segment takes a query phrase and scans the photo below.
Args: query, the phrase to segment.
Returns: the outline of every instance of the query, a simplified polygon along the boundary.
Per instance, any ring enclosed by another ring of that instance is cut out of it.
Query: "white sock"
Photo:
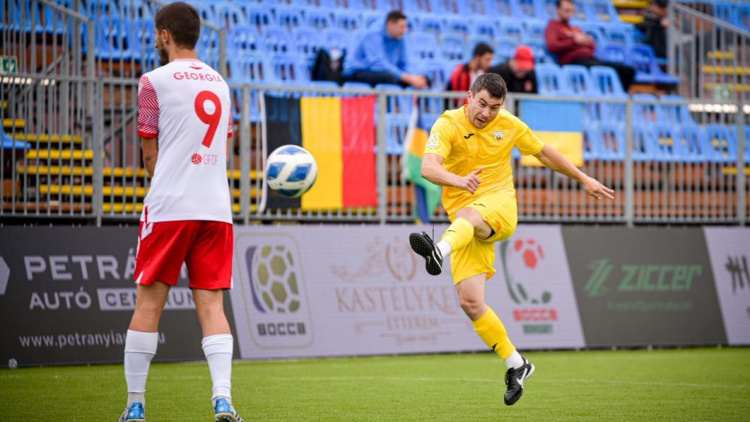
[[[512,354],[505,360],[506,365],[508,369],[513,368],[518,368],[524,365],[524,360],[521,355],[516,351],[518,350],[514,350]]]
[[[158,343],[158,333],[143,332],[128,330],[126,336],[124,358],[124,365],[125,375],[128,392],[128,397],[127,406],[129,407],[135,402],[141,402],[145,405],[145,389],[150,363],[156,352]]]
[[[444,259],[449,256],[452,251],[452,249],[451,245],[447,242],[443,240],[440,240],[436,245],[440,251],[442,255],[443,259]]]
[[[212,402],[218,397],[225,397],[231,400],[231,378],[233,347],[233,336],[230,334],[219,334],[203,338],[202,343],[202,347],[208,363],[213,385]]]

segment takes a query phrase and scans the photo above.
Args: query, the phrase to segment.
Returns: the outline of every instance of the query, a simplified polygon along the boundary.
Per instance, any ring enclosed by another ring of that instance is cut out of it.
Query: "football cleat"
[[[504,397],[505,404],[509,406],[517,402],[522,397],[524,382],[535,372],[535,366],[523,357],[524,363],[521,367],[508,369],[504,379],[507,386],[507,390]]]
[[[145,422],[145,412],[143,404],[139,402],[133,402],[130,407],[126,409],[118,420],[118,422]]]
[[[410,244],[412,249],[426,260],[426,269],[428,273],[435,276],[441,274],[443,262],[443,258],[442,254],[436,245],[428,235],[424,232],[420,233],[411,233],[409,237]]]
[[[227,398],[223,397],[217,398],[214,406],[215,416],[215,422],[244,422],[243,420],[237,413]]]

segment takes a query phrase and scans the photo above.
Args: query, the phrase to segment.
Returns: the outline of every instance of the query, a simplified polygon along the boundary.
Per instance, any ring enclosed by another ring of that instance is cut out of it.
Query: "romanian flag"
[[[428,137],[428,131],[423,123],[418,104],[414,103],[407,132],[404,140],[402,161],[404,177],[414,184],[416,202],[413,213],[417,224],[429,223],[435,209],[441,203],[442,187],[434,184],[425,179],[421,175],[421,169],[424,152]]]
[[[375,127],[374,120],[375,96],[345,98],[321,97],[283,98],[267,95],[264,99],[266,108],[267,155],[281,145],[292,144],[305,148],[315,157],[318,167],[318,175],[315,185],[300,198],[287,198],[269,190],[267,208],[300,208],[307,211],[377,206],[377,197],[375,156]]]
[[[583,107],[582,103],[530,100],[521,100],[521,119],[527,124],[537,137],[560,152],[577,167],[583,166]],[[534,156],[522,156],[521,164],[527,166],[540,166],[542,165]]]

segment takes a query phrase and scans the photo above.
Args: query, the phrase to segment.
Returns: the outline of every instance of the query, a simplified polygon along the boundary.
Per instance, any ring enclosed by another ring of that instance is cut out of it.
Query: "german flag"
[[[318,167],[318,175],[314,187],[300,198],[286,198],[269,190],[267,207],[272,208],[300,208],[306,211],[318,211],[377,206],[377,194],[375,156],[376,134],[374,115],[376,98],[372,96],[347,98],[323,97],[281,98],[265,95],[268,154],[281,145],[292,144],[305,148],[315,157]]]

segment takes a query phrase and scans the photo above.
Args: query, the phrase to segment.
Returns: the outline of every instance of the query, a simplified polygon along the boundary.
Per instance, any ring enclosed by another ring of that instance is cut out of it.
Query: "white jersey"
[[[232,215],[227,173],[227,139],[232,136],[232,116],[229,87],[218,72],[199,60],[176,60],[145,74],[140,79],[138,97],[139,104],[138,133],[141,137],[158,138],[158,154],[149,192],[144,201],[145,205],[141,220],[149,223],[153,222],[183,220],[205,220],[232,223]]]

